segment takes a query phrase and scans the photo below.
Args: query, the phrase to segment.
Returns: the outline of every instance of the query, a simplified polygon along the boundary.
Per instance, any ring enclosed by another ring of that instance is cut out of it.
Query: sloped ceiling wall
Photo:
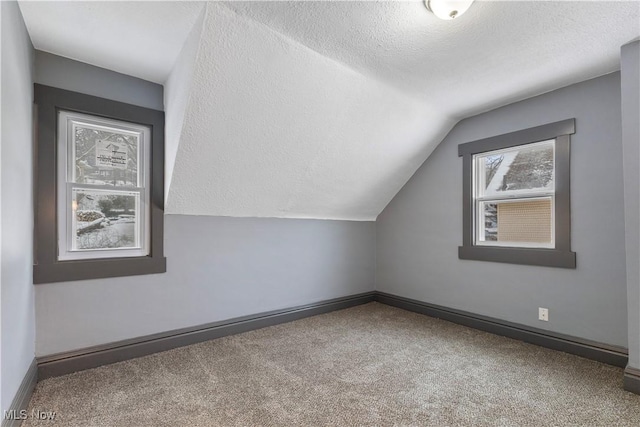
[[[331,2],[327,1],[233,2],[19,2],[35,48],[165,84],[167,122],[166,211],[173,214],[373,220],[459,119],[619,69],[619,46],[640,35],[640,1],[485,1],[477,0],[465,15],[452,21],[442,21],[427,11],[422,1]]]
[[[177,150],[168,154],[174,171],[168,186],[167,213],[206,215],[373,220],[460,118],[619,69],[619,46],[640,33],[640,2],[477,2],[461,19],[442,22],[426,11],[422,2],[298,2],[246,2],[208,3],[205,9],[193,78]]]
[[[450,129],[454,121],[429,105],[371,77],[366,76],[295,41],[220,4],[210,3],[206,7],[193,79],[170,184],[166,209],[168,213],[206,215],[373,220]]]
[[[164,86],[165,124],[165,183],[165,201],[167,198],[173,173],[175,160],[181,138],[185,115],[193,88],[193,79],[205,14],[203,8],[184,44],[184,45]]]

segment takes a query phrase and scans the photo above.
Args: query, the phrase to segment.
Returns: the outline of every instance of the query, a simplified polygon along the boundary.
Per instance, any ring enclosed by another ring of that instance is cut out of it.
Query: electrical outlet
[[[539,307],[539,320],[546,321],[550,320],[549,319],[548,314],[548,309]]]

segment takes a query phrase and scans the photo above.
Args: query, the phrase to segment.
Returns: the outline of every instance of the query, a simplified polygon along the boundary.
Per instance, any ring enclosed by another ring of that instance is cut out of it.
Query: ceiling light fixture
[[[425,0],[425,4],[428,10],[429,10],[437,17],[444,20],[451,20],[460,16],[468,10],[474,0]]]

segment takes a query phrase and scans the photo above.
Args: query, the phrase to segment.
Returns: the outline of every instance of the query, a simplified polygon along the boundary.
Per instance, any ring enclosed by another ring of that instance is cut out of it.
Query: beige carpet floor
[[[56,411],[55,421],[26,420],[22,426],[355,426],[359,425],[438,426],[640,426],[640,397],[622,390],[622,369],[535,346],[376,303],[365,305],[186,347],[39,382],[28,410]]]

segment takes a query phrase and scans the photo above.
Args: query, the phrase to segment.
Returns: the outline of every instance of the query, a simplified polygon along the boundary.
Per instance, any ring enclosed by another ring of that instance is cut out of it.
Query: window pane
[[[72,250],[89,250],[119,248],[140,248],[139,232],[140,228],[140,195],[136,192],[90,190],[75,188],[72,191],[72,202],[73,228],[74,232],[72,246]]]
[[[484,221],[484,241],[497,241],[497,225],[498,227],[497,208],[498,208],[497,203],[483,203]]]
[[[484,155],[479,157],[479,165],[485,176],[480,177],[484,182],[484,186],[479,189],[483,196],[498,195],[508,191],[527,190],[554,190],[554,154],[553,141],[547,143],[525,146],[502,152]]]
[[[120,132],[78,123],[74,123],[73,130],[73,141],[75,154],[73,175],[76,183],[99,185],[125,186],[138,187],[138,164],[139,136],[125,131]]]
[[[490,155],[483,157],[481,161],[484,163],[485,178],[485,189],[489,187],[489,185],[496,174],[504,159],[504,154],[497,155]]]
[[[507,242],[520,243],[547,245],[552,244],[553,220],[553,207],[552,198],[524,199],[511,201],[481,202],[480,207],[482,214],[483,226],[479,237],[482,242]]]

